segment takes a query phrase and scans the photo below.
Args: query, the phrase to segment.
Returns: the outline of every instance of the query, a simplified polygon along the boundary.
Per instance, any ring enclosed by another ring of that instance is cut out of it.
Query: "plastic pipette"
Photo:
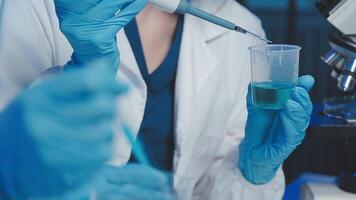
[[[190,14],[204,20],[208,21],[217,25],[237,32],[255,37],[268,43],[273,43],[265,38],[264,38],[259,35],[245,29],[241,27],[236,25],[232,22],[219,17],[204,11],[198,8],[194,7],[187,2],[187,0],[149,0],[152,4],[167,12],[171,13],[186,14]]]
[[[124,134],[127,140],[128,140],[132,147],[132,152],[136,158],[138,162],[142,164],[147,166],[151,166],[151,164],[148,157],[147,156],[140,141],[139,140],[135,141],[134,136],[131,130],[127,125],[123,124],[122,127]]]

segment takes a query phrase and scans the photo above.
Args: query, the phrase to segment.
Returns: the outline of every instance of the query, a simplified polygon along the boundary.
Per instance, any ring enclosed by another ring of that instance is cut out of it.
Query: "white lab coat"
[[[176,82],[175,109],[175,137],[176,141],[174,155],[174,184],[181,200],[222,200],[251,199],[262,200],[281,199],[284,189],[284,177],[281,169],[272,181],[264,185],[253,185],[245,180],[238,167],[238,146],[243,137],[247,114],[245,97],[248,85],[250,81],[250,61],[248,47],[260,43],[256,39],[229,31],[198,19],[191,16],[185,16],[185,21]],[[0,14],[0,82],[1,102],[2,108],[18,92],[38,77],[42,71],[50,67],[65,64],[70,58],[72,50],[68,42],[59,30],[52,0],[2,0],[4,4]],[[145,83],[141,75],[131,48],[125,35],[122,30],[117,36],[121,57],[121,61],[117,78],[127,83],[131,88],[130,92],[120,99],[118,108],[124,121],[137,133],[143,117],[147,93]],[[199,7],[230,20],[256,33],[264,34],[259,20],[246,9],[233,0],[197,0],[193,2]],[[121,133],[117,131],[115,145],[115,154],[111,162],[114,166],[126,163],[130,156],[131,148]]]

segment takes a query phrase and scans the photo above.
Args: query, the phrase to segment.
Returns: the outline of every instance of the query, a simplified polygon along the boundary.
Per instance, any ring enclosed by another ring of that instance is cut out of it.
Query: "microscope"
[[[345,120],[350,124],[356,124],[356,44],[356,0],[319,0],[316,5],[321,14],[339,31],[329,36],[329,43],[331,47],[331,50],[321,57],[326,64],[331,67],[331,75],[337,82],[338,89],[343,92],[345,96],[326,99],[324,101],[324,113],[328,116]]]
[[[317,146],[329,155],[317,154],[319,162],[332,162],[339,157],[343,157],[337,167],[330,165],[330,170],[325,168],[320,171],[327,171],[332,175],[336,171],[341,174],[337,177],[325,175],[313,175],[301,188],[300,200],[328,200],[332,199],[343,200],[356,199],[356,178],[354,158],[353,153],[355,149],[353,145],[356,138],[356,54],[356,0],[318,0],[316,4],[319,11],[327,20],[331,24],[338,30],[329,36],[329,43],[332,49],[320,58],[331,68],[331,77],[337,81],[337,88],[342,92],[342,96],[335,97],[324,99],[322,111],[318,106],[316,118],[320,119],[308,133],[314,136],[319,133],[325,143],[319,143],[321,140],[311,143],[312,147],[306,146],[312,149]],[[301,160],[313,162],[314,159],[300,157]],[[329,134],[328,143],[325,142],[325,134]],[[302,155],[307,157],[309,152],[305,151]],[[316,161],[314,165],[320,167]]]

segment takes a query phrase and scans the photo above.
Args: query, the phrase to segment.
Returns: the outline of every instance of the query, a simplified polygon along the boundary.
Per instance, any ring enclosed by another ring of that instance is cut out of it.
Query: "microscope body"
[[[356,0],[319,0],[316,4],[319,10],[323,15],[339,32],[334,34],[329,37],[329,41],[331,49],[328,53],[322,56],[322,60],[332,68],[331,76],[338,81],[338,88],[342,91],[346,93],[356,93]]]

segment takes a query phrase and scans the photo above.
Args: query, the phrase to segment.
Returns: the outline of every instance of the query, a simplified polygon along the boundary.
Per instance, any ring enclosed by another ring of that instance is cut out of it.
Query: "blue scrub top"
[[[175,82],[179,55],[183,29],[184,17],[180,15],[176,30],[176,32],[170,49],[166,57],[162,63],[153,73],[149,74],[148,71],[136,20],[132,20],[124,29],[133,51],[142,76],[146,83],[147,87],[148,93],[144,115],[137,139],[142,143],[143,147],[153,166],[159,169],[167,171],[173,171],[174,139],[174,104]],[[130,162],[137,162],[136,158],[131,154]]]

